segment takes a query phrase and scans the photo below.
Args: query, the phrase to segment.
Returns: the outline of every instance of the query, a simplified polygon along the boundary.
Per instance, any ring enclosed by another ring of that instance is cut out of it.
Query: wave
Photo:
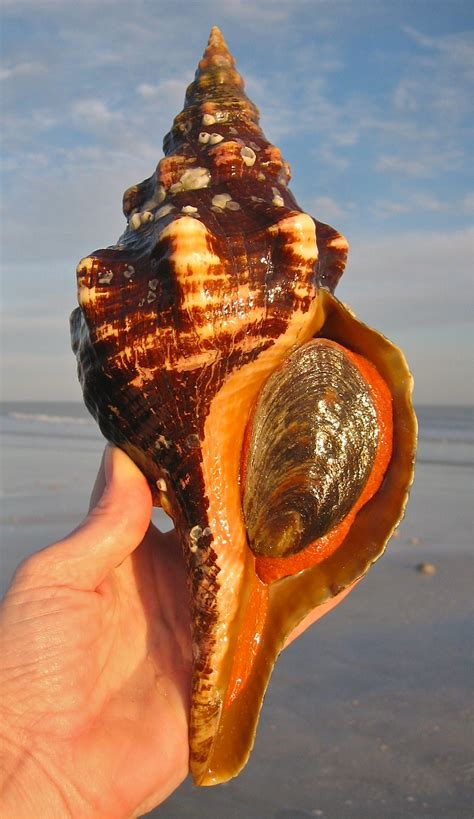
[[[446,432],[442,433],[440,432],[438,435],[431,433],[426,434],[420,429],[419,438],[419,442],[422,443],[457,445],[471,446],[474,445],[474,435],[463,437],[460,435],[458,436],[455,431],[450,434]],[[465,431],[463,431],[463,432],[465,436]]]
[[[39,413],[15,411],[9,412],[7,417],[17,420],[21,420],[39,422],[53,424],[68,424],[92,426],[94,423],[93,419],[85,418],[69,415],[51,415],[43,413]]]
[[[472,470],[474,467],[474,461],[467,461],[444,458],[432,458],[421,455],[416,460],[416,465],[425,465],[447,467],[464,468]]]

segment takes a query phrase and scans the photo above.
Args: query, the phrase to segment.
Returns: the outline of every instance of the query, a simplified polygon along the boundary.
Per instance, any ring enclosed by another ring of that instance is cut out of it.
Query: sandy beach
[[[384,556],[348,599],[285,652],[277,663],[263,709],[254,751],[246,769],[237,780],[216,788],[196,790],[188,780],[165,804],[148,815],[157,819],[302,819],[310,816],[331,819],[467,819],[472,817],[474,765],[472,749],[473,612],[474,564],[472,557],[472,443],[425,435],[407,516]],[[13,429],[7,418],[3,436],[3,495],[1,577],[3,589],[19,559],[73,528],[82,516],[100,457],[102,442],[92,423],[68,421],[63,409],[57,416],[64,420],[39,431],[39,419],[23,426],[17,417]],[[416,568],[423,563],[432,564],[433,573],[423,573]]]

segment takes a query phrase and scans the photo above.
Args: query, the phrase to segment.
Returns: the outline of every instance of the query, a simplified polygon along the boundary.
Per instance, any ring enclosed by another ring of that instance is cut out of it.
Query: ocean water
[[[472,757],[472,680],[474,673],[472,652],[474,571],[472,525],[472,491],[474,483],[474,408],[470,407],[418,407],[419,447],[415,479],[406,516],[386,553],[340,607],[291,646],[278,660],[263,708],[255,748],[245,771],[235,780],[217,788],[195,789],[189,780],[149,816],[158,819],[306,819],[317,816],[327,819],[472,819],[473,774]],[[84,515],[104,446],[98,427],[80,403],[7,403],[0,405],[0,444],[2,457],[0,583],[4,590],[18,561],[74,528]],[[422,560],[434,563],[435,575],[425,576],[415,569]],[[170,520],[157,509],[155,522],[168,529]]]
[[[64,402],[0,402],[0,451],[1,457],[0,480],[0,595],[5,588],[15,567],[25,557],[75,528],[87,511],[90,494],[101,460],[105,442],[97,425],[82,403]],[[153,512],[154,521],[164,532],[172,527],[171,521],[160,509]]]
[[[474,467],[474,407],[458,406],[418,406],[416,410],[419,426],[418,463],[423,464],[465,466],[470,468]]]

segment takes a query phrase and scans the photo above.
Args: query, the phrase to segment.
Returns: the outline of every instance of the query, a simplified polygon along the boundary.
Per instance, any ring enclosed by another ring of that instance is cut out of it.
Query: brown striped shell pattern
[[[107,439],[126,451],[148,477],[156,502],[171,514],[186,559],[192,617],[194,664],[190,721],[190,761],[195,782],[204,786],[225,781],[241,771],[252,748],[260,707],[276,658],[290,632],[310,611],[359,579],[380,555],[403,513],[413,472],[416,424],[411,404],[412,380],[402,353],[387,339],[358,321],[332,294],[345,266],[348,244],[338,231],[302,212],[288,188],[290,168],[259,127],[259,113],[244,93],[242,80],[219,30],[214,27],[193,83],[187,89],[184,106],[164,140],[164,155],[151,178],[125,191],[123,206],[128,226],[116,245],[96,252],[78,263],[78,306],[71,316],[72,339],[85,401]]]

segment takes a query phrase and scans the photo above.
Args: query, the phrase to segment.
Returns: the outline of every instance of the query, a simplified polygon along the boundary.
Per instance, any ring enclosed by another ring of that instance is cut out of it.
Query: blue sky
[[[68,316],[75,303],[75,268],[78,260],[95,249],[114,243],[124,228],[120,201],[124,188],[150,175],[162,155],[161,140],[179,110],[213,23],[222,29],[253,101],[260,107],[265,135],[280,147],[293,172],[291,187],[302,207],[345,233],[351,245],[348,267],[336,293],[365,321],[383,331],[404,349],[415,376],[418,403],[473,403],[473,317],[474,180],[472,166],[474,75],[474,6],[466,0],[323,1],[313,0],[187,0],[3,0],[2,53],[0,76],[3,127],[2,236],[2,398],[11,399],[81,400],[69,345]]]

